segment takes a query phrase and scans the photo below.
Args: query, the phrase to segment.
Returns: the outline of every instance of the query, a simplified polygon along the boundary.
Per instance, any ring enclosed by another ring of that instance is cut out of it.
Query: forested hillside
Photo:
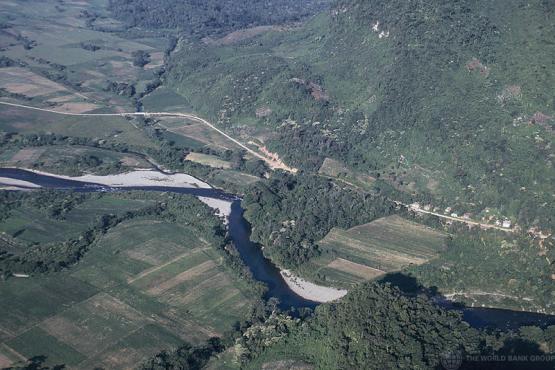
[[[143,0],[110,0],[110,8],[115,16],[131,26],[161,28],[177,28],[196,36],[214,35],[252,26],[276,24],[287,22],[296,21],[313,14],[327,7],[331,0],[280,0],[276,1],[266,0],[257,0],[246,2],[241,2],[230,0],[161,0],[157,1]]]
[[[186,41],[170,63],[166,81],[185,97],[191,107],[248,140],[256,137],[292,165],[311,171],[317,170],[326,157],[334,158],[363,173],[384,179],[402,191],[425,194],[442,208],[450,206],[460,212],[479,213],[488,207],[526,228],[535,225],[548,230],[554,228],[552,190],[555,177],[552,160],[555,153],[552,145],[555,110],[553,98],[555,51],[552,36],[555,32],[555,2],[546,0],[427,2],[343,0],[299,29],[267,34],[234,45],[214,47]]]
[[[394,204],[381,194],[374,196],[339,185],[328,179],[316,176],[306,175],[296,176],[280,175],[265,183],[259,182],[249,188],[242,204],[246,211],[244,217],[256,227],[252,231],[251,238],[265,246],[265,253],[281,266],[298,267],[319,253],[316,242],[323,238],[333,227],[347,228],[367,222],[394,212]]]
[[[544,361],[522,363],[517,360],[498,362],[471,360],[472,356],[507,356],[513,354],[516,348],[521,355],[540,355],[553,352],[555,344],[553,326],[543,331],[539,328],[523,327],[519,333],[486,332],[472,328],[460,318],[459,314],[438,308],[425,297],[411,298],[402,295],[398,289],[389,285],[365,284],[352,291],[338,303],[326,304],[317,308],[314,316],[301,325],[278,326],[270,320],[265,328],[257,328],[245,334],[234,348],[247,364],[246,369],[271,368],[287,360],[292,368],[333,369],[390,369],[407,368],[438,369],[443,368],[441,359],[457,353],[466,360],[462,369],[519,369],[523,368],[540,369],[549,367],[550,363]],[[538,342],[544,343],[543,351],[538,347]]]

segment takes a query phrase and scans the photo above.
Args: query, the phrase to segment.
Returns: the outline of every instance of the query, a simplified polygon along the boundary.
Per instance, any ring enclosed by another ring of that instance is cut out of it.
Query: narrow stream
[[[255,279],[264,283],[269,287],[265,299],[273,297],[278,299],[282,308],[316,307],[318,303],[306,299],[296,294],[288,287],[276,266],[269,260],[265,258],[259,245],[250,241],[250,226],[243,216],[243,210],[238,196],[216,189],[188,188],[157,186],[145,186],[118,188],[113,188],[97,184],[58,178],[19,169],[5,168],[0,168],[0,177],[27,181],[45,188],[86,192],[136,190],[151,191],[163,191],[200,196],[222,200],[232,201],[231,212],[229,219],[229,233],[244,262],[250,269]],[[536,325],[544,327],[550,325],[555,325],[555,316],[526,312],[485,308],[458,308],[448,301],[439,300],[438,304],[445,308],[462,312],[465,320],[474,327],[493,327],[505,329],[515,329],[523,325]]]

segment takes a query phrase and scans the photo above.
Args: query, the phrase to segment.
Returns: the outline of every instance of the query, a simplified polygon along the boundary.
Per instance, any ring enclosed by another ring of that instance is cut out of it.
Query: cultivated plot
[[[163,349],[175,348],[184,342],[199,343],[212,336],[220,335],[249,310],[251,301],[241,285],[222,266],[221,256],[208,244],[197,237],[191,227],[148,217],[144,217],[124,222],[109,231],[85,256],[75,268],[45,278],[11,279],[0,285],[0,362],[3,366],[37,355],[46,355],[48,365],[62,364],[79,369],[110,368],[131,368]],[[75,218],[82,221],[90,215],[102,213],[110,203],[91,202],[82,209],[72,211]],[[111,202],[112,207],[121,207]]]
[[[420,265],[436,257],[440,251],[444,249],[444,243],[445,235],[428,227],[409,221],[398,216],[389,216],[346,230],[335,228],[322,240],[318,243],[324,254],[313,262],[317,265],[317,274],[320,279],[341,284],[351,284],[376,278],[388,272],[397,271],[410,265]]]

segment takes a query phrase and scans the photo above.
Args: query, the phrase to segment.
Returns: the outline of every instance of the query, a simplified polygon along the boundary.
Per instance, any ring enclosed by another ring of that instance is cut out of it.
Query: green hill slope
[[[325,304],[317,308],[315,314],[300,325],[288,327],[274,317],[262,324],[249,329],[230,351],[246,363],[242,368],[253,369],[393,369],[447,369],[445,359],[460,352],[462,369],[540,369],[549,367],[550,363],[520,362],[516,360],[499,363],[487,362],[488,356],[506,356],[516,353],[531,356],[542,353],[536,341],[543,341],[545,353],[551,353],[553,326],[543,331],[539,328],[525,327],[517,333],[488,332],[472,328],[455,313],[440,309],[424,297],[405,297],[395,288],[378,284],[364,284],[351,292],[338,303]]]
[[[185,42],[170,64],[167,82],[183,95],[194,109],[249,140],[258,139],[293,165],[306,170],[317,170],[326,157],[334,158],[361,172],[387,180],[399,189],[431,199],[439,206],[450,206],[460,212],[478,212],[489,206],[526,227],[535,224],[549,228],[554,227],[552,189],[555,178],[552,162],[554,151],[552,145],[555,110],[551,86],[555,85],[554,1],[494,1],[422,2],[345,0],[301,27],[281,32],[271,32],[227,46],[211,46]]]

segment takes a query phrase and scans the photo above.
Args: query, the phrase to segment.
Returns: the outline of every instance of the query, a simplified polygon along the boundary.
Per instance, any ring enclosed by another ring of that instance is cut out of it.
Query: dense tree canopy
[[[251,26],[281,23],[289,21],[295,21],[312,14],[324,8],[329,4],[331,0],[280,0],[276,1],[264,0],[245,1],[223,0],[161,0],[157,1],[143,0],[110,0],[110,7],[116,17],[121,19],[134,26],[161,28],[179,28],[192,34],[201,36],[217,34]]]
[[[287,266],[298,266],[318,253],[316,242],[334,227],[348,228],[393,213],[394,204],[382,195],[373,196],[318,176],[310,175],[292,176],[280,173],[264,183],[258,182],[248,189],[242,204],[246,210],[245,217],[253,224],[252,238],[265,246],[265,252],[280,264]]]

